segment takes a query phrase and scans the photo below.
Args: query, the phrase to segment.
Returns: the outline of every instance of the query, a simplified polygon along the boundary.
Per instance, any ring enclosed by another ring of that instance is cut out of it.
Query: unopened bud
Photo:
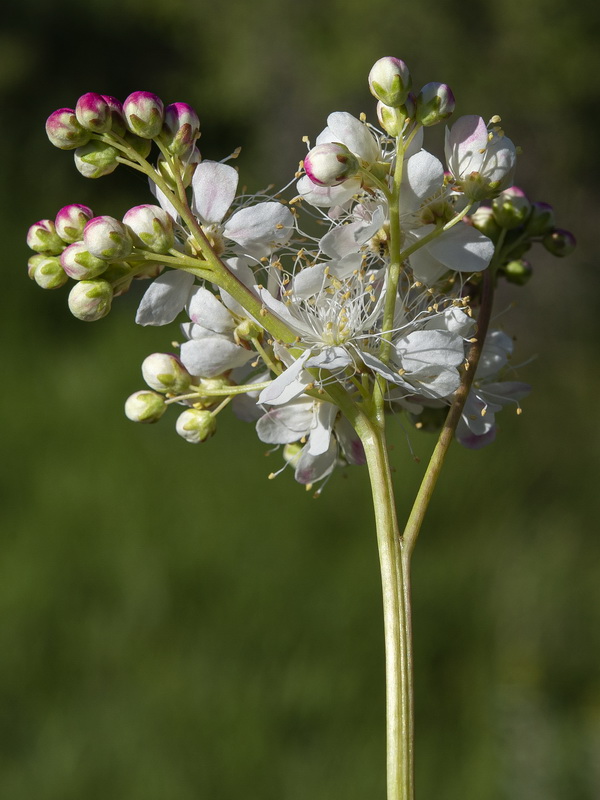
[[[110,106],[102,95],[92,92],[88,92],[80,97],[77,102],[75,110],[76,116],[78,121],[84,129],[94,133],[103,133],[109,131],[112,123]]]
[[[552,254],[559,257],[563,257],[569,255],[574,251],[576,244],[576,240],[571,232],[561,229],[555,229],[544,236],[543,243],[544,247]]]
[[[182,168],[179,173],[184,187],[189,187],[196,167],[201,162],[201,153],[195,145],[189,152],[185,154],[185,158],[181,157]],[[177,189],[178,183],[171,166],[162,155],[158,158],[156,166],[158,171],[172,189]]]
[[[500,227],[509,230],[520,226],[526,221],[531,211],[531,204],[525,194],[520,188],[513,186],[505,190],[492,201],[492,207],[495,219]]]
[[[248,341],[254,338],[258,338],[262,332],[261,327],[255,322],[249,319],[245,319],[237,325],[234,331],[234,336],[236,339]]]
[[[324,186],[335,186],[356,175],[359,169],[359,163],[357,158],[345,145],[338,143],[323,143],[312,148],[304,159],[304,168],[307,175],[313,183]]]
[[[191,443],[197,443],[204,442],[214,434],[216,430],[216,418],[212,415],[210,411],[197,409],[188,409],[179,416],[176,423],[176,430],[179,435],[187,441]]]
[[[189,104],[177,102],[166,107],[162,133],[161,137],[165,142],[170,153],[174,155],[181,156],[191,149],[200,134],[200,124],[198,116],[194,109]]]
[[[131,421],[145,423],[154,423],[158,421],[166,411],[167,407],[164,397],[157,393],[145,390],[141,390],[131,395],[126,401],[125,406],[125,414]]]
[[[79,204],[71,204],[60,209],[56,216],[55,222],[56,231],[64,243],[73,243],[81,240],[85,226],[89,220],[93,217],[93,212],[89,207]]]
[[[38,258],[34,265],[29,264],[30,275],[41,288],[46,289],[52,289],[59,288],[67,282],[68,277],[62,268],[57,257],[46,256],[34,257],[32,258]]]
[[[455,107],[455,98],[449,86],[442,83],[432,82],[423,86],[416,99],[416,119],[424,126],[432,126],[450,117],[454,111]]]
[[[62,108],[53,112],[48,118],[46,122],[46,132],[50,141],[55,147],[65,150],[75,149],[84,145],[90,140],[91,133],[84,129],[77,119],[75,110],[66,108]]]
[[[527,261],[523,259],[514,259],[501,267],[501,272],[505,277],[508,282],[518,285],[525,285],[531,277],[533,272],[531,264]]]
[[[498,240],[501,230],[495,219],[493,209],[489,206],[479,206],[473,214],[469,218],[472,225],[478,230],[494,242]]]
[[[107,261],[98,258],[90,253],[86,248],[84,242],[78,241],[68,246],[62,253],[60,257],[60,263],[66,274],[70,277],[76,280],[90,280],[95,278],[107,270],[108,265]]]
[[[159,135],[163,126],[164,114],[164,105],[157,95],[143,91],[136,91],[129,95],[123,104],[123,111],[127,127],[133,133],[145,139],[153,139]]]
[[[145,382],[153,389],[159,392],[167,392],[175,394],[182,394],[189,388],[191,381],[191,376],[175,355],[163,353],[155,353],[148,356],[142,364],[142,372]]]
[[[69,294],[68,305],[71,312],[78,319],[88,322],[96,321],[106,316],[110,311],[113,295],[112,286],[106,280],[83,280],[74,285]]]
[[[555,215],[552,206],[543,202],[533,202],[531,213],[527,221],[525,228],[527,233],[531,236],[542,236],[552,230],[555,225]]]
[[[173,219],[167,212],[158,206],[147,204],[143,204],[130,209],[123,218],[123,222],[131,232],[136,245],[155,253],[167,254],[174,245],[175,241],[174,235]]]
[[[77,169],[84,177],[94,179],[99,178],[112,173],[119,166],[118,158],[120,154],[118,150],[112,146],[102,141],[94,140],[76,150],[74,155],[75,165]]]
[[[110,131],[119,136],[123,136],[127,130],[123,113],[123,105],[115,98],[108,95],[103,95],[103,98],[106,102],[109,108],[111,121]]]
[[[127,131],[123,137],[129,146],[133,148],[142,158],[147,158],[152,149],[152,140],[148,139],[142,138],[128,131]]]
[[[398,108],[404,104],[411,86],[411,76],[406,64],[400,59],[392,57],[384,57],[375,62],[371,69],[368,80],[371,93],[379,100],[389,107]]]
[[[83,236],[86,248],[93,255],[100,259],[108,261],[117,261],[127,257],[131,253],[133,245],[131,237],[124,224],[111,216],[106,215],[96,217],[89,221],[85,227]]]
[[[26,239],[28,247],[36,252],[51,255],[59,255],[66,245],[56,231],[55,225],[53,221],[46,219],[37,222],[30,226]]]

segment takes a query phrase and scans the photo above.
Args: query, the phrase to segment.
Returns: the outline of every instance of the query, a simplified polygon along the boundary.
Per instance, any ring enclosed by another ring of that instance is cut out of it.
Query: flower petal
[[[327,451],[318,455],[313,455],[306,445],[302,450],[295,471],[295,480],[302,484],[311,484],[324,478],[332,472],[335,466],[337,459],[337,444],[335,438],[331,437]]]
[[[161,275],[153,281],[143,296],[136,314],[136,323],[143,326],[152,325],[164,325],[173,321],[186,305],[195,279],[193,275],[177,270],[172,270]]]
[[[273,380],[271,384],[260,392],[258,400],[259,403],[271,405],[280,405],[288,402],[301,395],[312,380],[312,376],[304,367],[306,361],[311,354],[311,350],[306,350],[283,372]]]
[[[230,207],[235,197],[239,178],[237,171],[231,166],[219,162],[209,161],[201,161],[195,169],[192,179],[193,200],[192,209],[200,218],[203,223],[220,223]]]
[[[361,184],[361,178],[352,178],[336,186],[331,187],[319,186],[311,181],[309,177],[305,175],[298,180],[296,187],[299,196],[315,207],[322,207],[343,206],[360,190]]]
[[[250,351],[236,345],[228,339],[222,336],[216,336],[199,339],[193,339],[181,345],[180,354],[181,362],[192,375],[209,378],[217,376],[227,371],[244,364],[255,356],[254,351]]]
[[[328,128],[333,138],[328,141],[339,142],[347,146],[350,151],[369,163],[377,162],[379,155],[379,148],[376,140],[367,125],[356,118],[348,112],[332,112],[327,119]],[[322,143],[319,136],[316,143]]]
[[[467,223],[459,222],[451,228],[425,246],[431,256],[450,269],[462,272],[480,272],[488,266],[494,252],[494,244],[489,238]]]
[[[195,288],[190,298],[187,311],[191,321],[200,325],[205,328],[217,333],[228,333],[233,331],[236,327],[236,323],[230,312],[216,296],[206,288],[200,286]]]
[[[310,398],[300,398],[295,401],[286,405],[270,410],[259,419],[256,425],[257,434],[260,440],[269,444],[285,444],[297,442],[309,432],[313,419],[313,407],[314,401]]]
[[[270,253],[272,249],[279,247],[288,242],[291,236],[294,226],[294,217],[289,208],[276,201],[268,201],[237,210],[224,225],[223,232],[226,237],[245,247],[251,247],[253,256],[261,257]]]

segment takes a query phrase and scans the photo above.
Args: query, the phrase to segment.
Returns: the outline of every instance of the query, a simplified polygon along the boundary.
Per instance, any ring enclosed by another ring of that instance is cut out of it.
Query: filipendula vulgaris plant
[[[320,490],[337,466],[367,464],[372,490],[383,587],[387,696],[387,800],[413,800],[413,713],[409,575],[411,555],[444,458],[453,439],[472,449],[489,444],[496,435],[495,415],[506,405],[517,410],[531,388],[517,379],[510,362],[514,342],[504,331],[489,329],[494,289],[501,280],[523,286],[533,271],[524,256],[537,241],[557,257],[569,254],[576,243],[569,232],[556,228],[551,206],[531,201],[513,182],[518,151],[494,119],[465,115],[446,128],[445,165],[422,146],[426,129],[449,119],[456,103],[448,85],[430,82],[415,92],[406,63],[386,56],[374,64],[367,82],[377,102],[377,125],[345,112],[334,112],[301,163],[292,197],[238,194],[238,171],[227,162],[202,159],[196,144],[201,129],[196,112],[187,103],[164,104],[154,93],[136,91],[122,103],[110,96],[87,92],[73,108],[60,108],[45,123],[49,139],[58,149],[73,150],[76,168],[87,178],[102,178],[123,164],[146,175],[155,201],[131,208],[120,220],[74,203],[29,228],[29,276],[45,289],[71,284],[68,307],[79,320],[96,321],[108,315],[114,298],[126,292],[135,278],[151,281],[135,314],[139,325],[165,325],[185,314],[177,352],[151,353],[141,365],[146,386],[126,400],[125,413],[132,421],[154,423],[173,405],[180,408],[175,431],[188,442],[202,443],[216,432],[217,418],[229,403],[236,415],[254,424],[260,441],[282,447],[282,470],[291,469],[297,482]],[[404,531],[398,526],[385,430],[389,414],[404,414],[418,430],[440,430],[437,442]]]

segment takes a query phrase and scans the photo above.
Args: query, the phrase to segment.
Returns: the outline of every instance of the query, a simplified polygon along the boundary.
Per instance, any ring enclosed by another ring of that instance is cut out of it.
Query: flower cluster
[[[142,325],[167,325],[185,313],[177,353],[153,353],[141,365],[147,387],[126,400],[126,416],[137,422],[156,422],[170,405],[183,406],[175,428],[187,442],[203,442],[215,433],[217,415],[230,403],[236,415],[255,424],[259,440],[282,448],[284,462],[302,485],[325,480],[337,465],[364,463],[364,452],[353,418],[359,412],[382,425],[385,413],[404,413],[418,430],[438,427],[463,386],[468,390],[455,436],[466,447],[480,447],[495,438],[495,413],[510,402],[516,407],[529,390],[509,365],[513,341],[501,330],[486,331],[484,310],[499,279],[522,286],[533,272],[524,256],[536,241],[558,257],[574,249],[573,235],[555,227],[551,206],[530,201],[513,183],[518,151],[494,117],[488,124],[479,116],[462,116],[446,129],[445,163],[423,147],[425,129],[448,119],[454,112],[455,98],[447,85],[430,82],[415,92],[408,67],[398,58],[385,57],[376,62],[369,76],[369,87],[377,102],[377,126],[345,112],[333,112],[305,156],[292,197],[239,194],[237,170],[225,161],[203,160],[196,146],[200,127],[196,112],[184,102],[167,105],[150,92],[134,92],[122,104],[114,98],[89,92],[78,100],[75,109],[62,108],[49,116],[45,129],[55,147],[74,150],[76,168],[86,177],[99,178],[125,164],[148,176],[155,201],[132,208],[119,220],[74,203],[28,229],[29,274],[42,288],[57,288],[74,279],[68,302],[73,315],[88,322],[108,315],[113,298],[128,290],[134,278],[153,279],[139,305],[135,321]]]

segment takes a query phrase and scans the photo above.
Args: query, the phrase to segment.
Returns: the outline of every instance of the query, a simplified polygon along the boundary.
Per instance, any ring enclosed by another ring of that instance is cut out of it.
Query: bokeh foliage
[[[418,796],[440,800],[592,800],[600,795],[600,613],[597,479],[600,465],[597,276],[598,161],[595,150],[600,104],[599,13],[596,6],[548,0],[466,4],[344,0],[230,0],[219,5],[205,0],[94,0],[49,4],[20,0],[0,32],[2,238],[7,245],[3,318],[5,373],[16,379],[3,394],[3,533],[0,545],[0,796],[9,800],[165,800],[257,798],[264,800],[359,800],[384,797],[383,657],[377,560],[365,472],[355,469],[332,480],[315,502],[288,475],[266,482],[280,455],[265,455],[252,430],[229,416],[209,443],[195,448],[178,439],[168,419],[151,428],[129,424],[121,412],[124,397],[141,386],[139,363],[151,351],[166,349],[177,330],[140,330],[131,321],[141,287],[96,326],[77,322],[66,311],[66,292],[43,292],[26,280],[25,228],[68,202],[86,202],[98,213],[120,214],[147,196],[142,179],[118,172],[99,182],[86,181],[45,139],[42,123],[51,111],[92,90],[120,96],[141,88],[196,105],[203,123],[202,152],[218,160],[241,143],[240,173],[251,188],[288,181],[304,151],[300,136],[317,134],[330,110],[373,111],[365,80],[372,61],[387,53],[405,58],[417,82],[446,80],[456,92],[459,113],[501,114],[508,134],[524,148],[518,179],[533,199],[549,200],[581,243],[576,255],[561,263],[538,254],[530,287],[500,295],[498,324],[518,333],[517,360],[538,356],[521,374],[535,386],[520,420],[504,411],[499,441],[481,453],[453,450],[414,559]],[[399,501],[405,511],[424,466],[411,459],[407,439],[423,462],[433,442],[399,421],[392,423]]]

